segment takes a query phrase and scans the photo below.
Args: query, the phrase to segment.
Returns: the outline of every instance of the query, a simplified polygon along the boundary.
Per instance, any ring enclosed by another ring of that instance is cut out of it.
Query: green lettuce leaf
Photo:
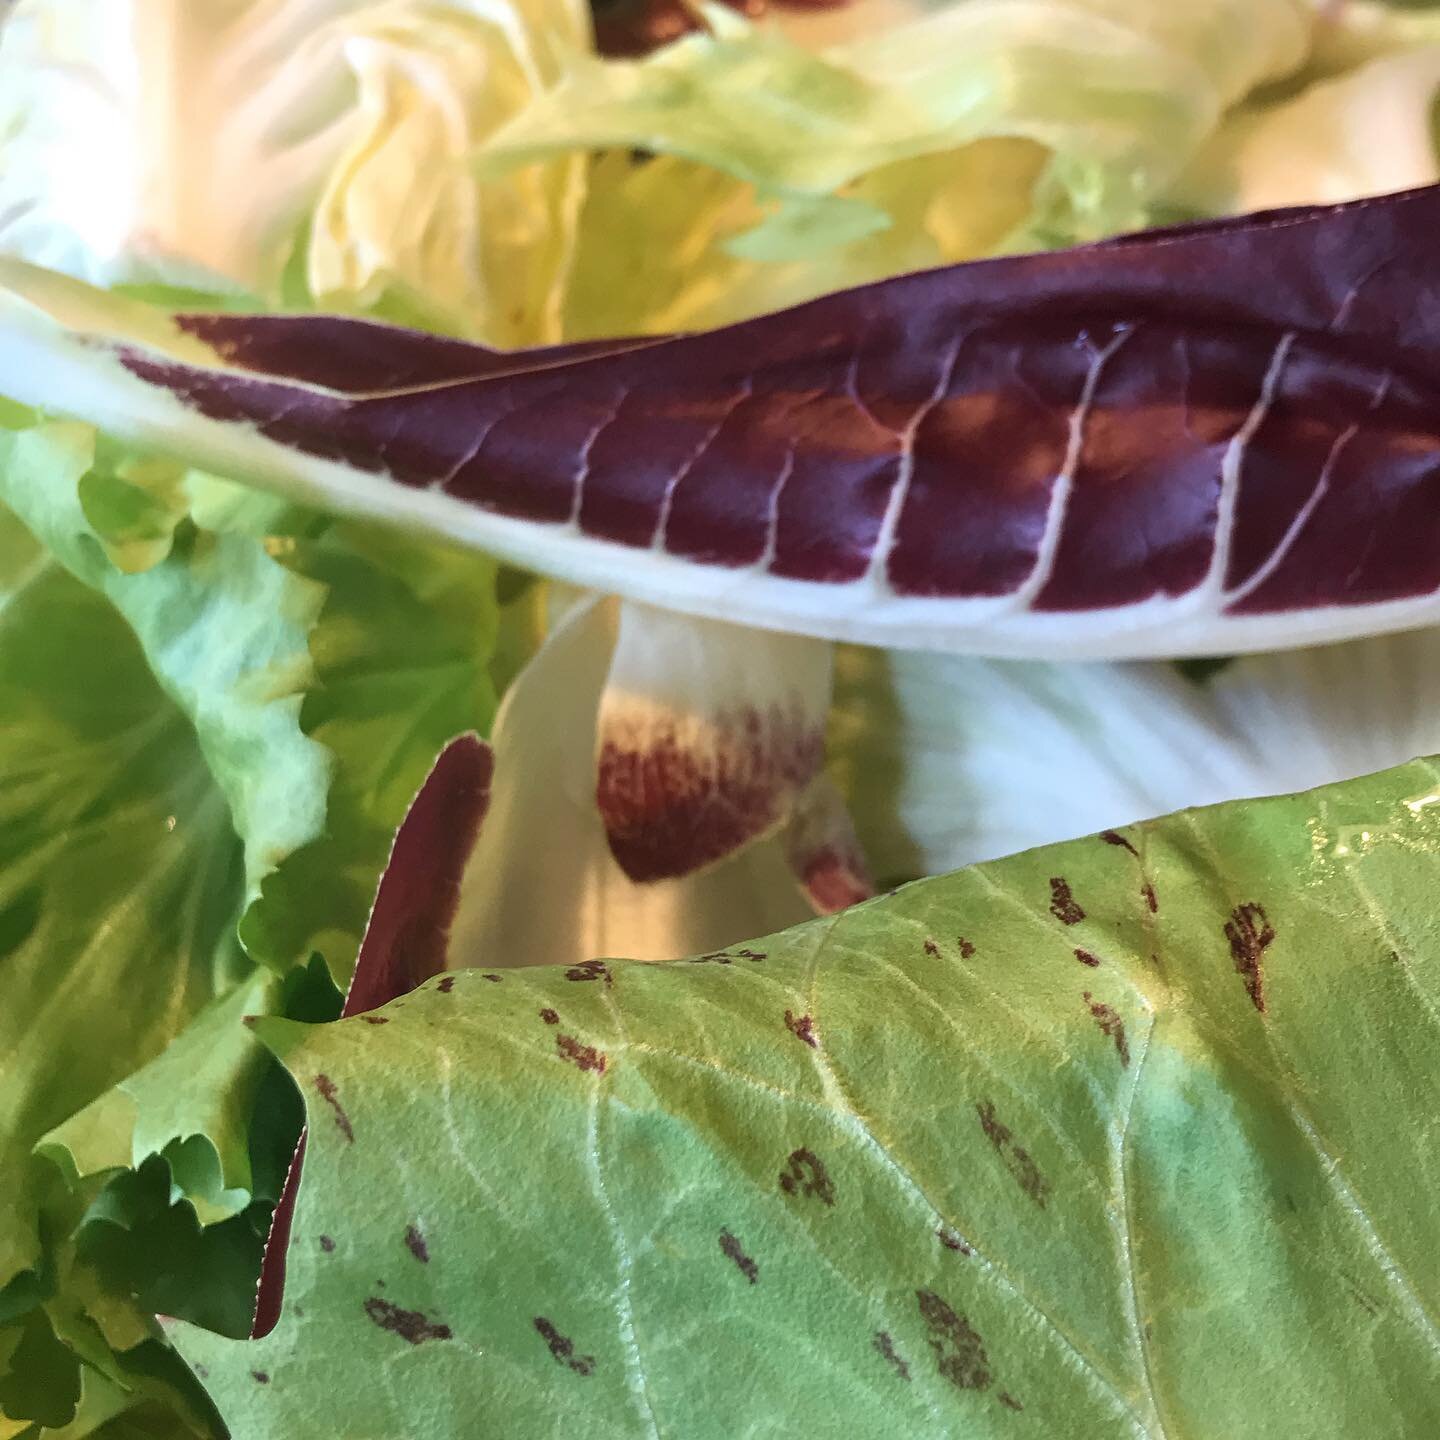
[[[692,35],[639,61],[579,62],[481,147],[482,170],[580,152],[615,152],[592,172],[567,310],[568,333],[578,336],[715,325],[904,270],[1010,249],[1084,240],[1145,224],[1169,186],[1230,108],[1257,87],[1281,80],[1305,61],[1315,19],[1301,0],[1230,0],[1198,7],[1158,7],[1143,0],[967,0],[813,53],[781,31],[750,25],[716,6],[706,9],[713,33]],[[644,293],[657,277],[670,303]],[[631,152],[666,158],[636,167]]]
[[[312,1432],[440,1437],[472,1434],[477,1414],[498,1433],[872,1436],[1062,1434],[1077,1440],[1173,1435],[1410,1439],[1440,1426],[1440,1257],[1427,1204],[1440,1179],[1432,1105],[1440,967],[1432,909],[1440,831],[1440,766],[1420,763],[1309,794],[1185,813],[947,876],[700,962],[454,973],[371,1015],[323,1027],[262,1023],[306,1096],[311,1134],[279,1326],[260,1342],[231,1342],[185,1326],[174,1335],[235,1431],[257,1440]]]
[[[292,1007],[274,975],[254,974],[235,941],[237,922],[252,954],[284,969],[319,948],[343,987],[396,822],[441,742],[492,717],[495,692],[487,669],[499,624],[493,565],[430,545],[264,505],[220,482],[101,452],[84,426],[36,425],[0,433],[0,487],[46,547],[8,516],[0,530],[0,666],[15,669],[5,714],[32,718],[5,735],[0,761],[14,766],[0,899],[0,939],[13,980],[4,1021],[0,1161],[12,1181],[0,1202],[0,1323],[10,1320],[26,1346],[0,1381],[0,1411],[55,1423],[85,1401],[87,1377],[101,1376],[139,1405],[143,1397],[123,1368],[137,1347],[152,1343],[151,1309],[244,1332],[268,1213],[301,1121],[287,1082],[277,1091],[243,1017]],[[149,505],[152,522],[141,539],[131,521]],[[206,949],[186,948],[190,926],[204,929]],[[135,500],[110,504],[122,486]]]
[[[533,0],[498,8],[479,0],[334,0],[159,8],[138,0],[19,0],[0,33],[0,248],[105,285],[161,286],[276,300],[306,295],[330,308],[360,309],[510,345],[553,340],[582,176],[579,159],[561,157],[532,167],[502,186],[478,180],[465,165],[469,149],[558,79],[571,56],[589,49],[589,16],[583,0]]]
[[[251,897],[280,860],[321,832],[330,762],[322,746],[302,734],[298,723],[302,695],[313,675],[307,641],[325,592],[289,573],[251,536],[189,531],[168,557],[141,573],[127,574],[108,558],[83,503],[84,488],[99,469],[94,430],[63,421],[0,434],[0,496],[71,573],[106,597],[134,631],[161,686],[193,723],[208,766],[228,802],[236,831],[245,843],[246,881]]]
[[[345,987],[396,827],[442,745],[460,732],[490,729],[498,698],[490,667],[500,628],[495,564],[482,556],[368,525],[323,523],[276,549],[288,569],[326,587],[326,602],[309,642],[318,677],[300,712],[303,729],[335,758],[324,833],[290,857],[265,883],[261,902],[247,914],[240,931],[248,949],[259,955],[297,960],[316,950],[323,954],[339,986]]]
[[[0,958],[6,978],[0,1025],[0,1301],[0,1413],[16,1425],[36,1417],[63,1425],[82,1389],[77,1347],[108,1357],[107,1333],[127,1352],[144,1343],[152,1328],[124,1291],[101,1295],[77,1265],[70,1236],[94,1184],[69,1194],[57,1169],[29,1152],[43,1135],[146,1066],[159,1067],[193,1018],[250,972],[233,934],[244,893],[243,857],[228,812],[184,716],[158,687],[132,634],[104,598],[67,574],[7,512],[0,509],[0,887]],[[179,1092],[154,1139],[190,1133],[210,1099]],[[232,1177],[244,1174],[243,1137],[213,1136],[214,1167]],[[108,1144],[129,1163],[135,1122],[118,1114]],[[260,1063],[242,1032],[237,1041]]]

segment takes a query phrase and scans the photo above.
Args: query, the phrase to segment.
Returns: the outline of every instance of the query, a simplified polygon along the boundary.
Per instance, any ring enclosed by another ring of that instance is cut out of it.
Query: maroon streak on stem
[[[459,882],[489,805],[493,760],[491,749],[472,734],[456,738],[440,755],[398,830],[387,867],[381,879],[341,1017],[355,1016],[408,992],[445,968],[447,937],[459,902]],[[251,1338],[267,1335],[279,1319],[294,1208],[308,1136],[302,1131],[271,1221],[257,1291]]]
[[[748,709],[719,715],[706,748],[700,750],[674,730],[608,725],[597,761],[596,799],[612,853],[629,878],[642,882],[685,874],[730,854],[780,820],[792,794],[809,782],[823,763],[824,731],[797,715],[774,706],[763,713]]]
[[[213,368],[140,347],[118,351],[132,373],[214,420],[249,424],[278,445],[443,495],[493,515],[565,528],[568,546],[604,541],[635,549],[648,567],[670,559],[696,569],[754,567],[756,587],[779,577],[825,588],[878,579],[898,598],[956,600],[1023,595],[1019,613],[1084,612],[1195,595],[1209,617],[1247,617],[1436,598],[1440,577],[1440,331],[1414,299],[1440,284],[1440,186],[1393,196],[1178,228],[1066,251],[1002,258],[893,278],[703,335],[601,342],[509,354],[334,317],[179,316],[190,340],[215,347]]]

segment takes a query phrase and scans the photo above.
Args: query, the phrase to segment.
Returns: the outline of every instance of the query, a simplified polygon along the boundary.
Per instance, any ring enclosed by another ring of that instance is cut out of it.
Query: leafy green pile
[[[564,590],[404,530],[309,511],[0,398],[0,1440],[207,1436],[234,1435],[375,1435],[541,1434],[566,1423],[618,1433],[996,1434],[1023,1421],[1079,1435],[1244,1433],[1418,1435],[1435,1428],[1436,1245],[1419,1196],[1440,1181],[1427,1099],[1439,981],[1428,913],[1434,775],[1419,767],[1301,800],[1232,807],[963,873],[754,945],[747,936],[798,914],[770,840],[690,887],[636,887],[592,861],[573,799],[534,801],[565,735],[591,736],[531,659]],[[19,0],[0,16],[0,250],[162,306],[348,311],[507,347],[715,326],[902,271],[1266,205],[1342,197],[1435,180],[1440,23],[1423,11],[1357,3],[1324,18],[1302,0],[956,0],[893,25],[858,3],[842,28],[759,26],[706,6],[707,29],[635,62],[599,61],[579,0],[163,7],[95,0]],[[1245,660],[1204,690],[1160,667],[1031,667],[842,651],[830,764],[885,883],[1205,798],[1271,789],[1436,748],[1426,637],[1309,662]],[[397,824],[444,743],[491,721],[523,670],[529,707],[509,729],[530,784],[495,848],[507,921],[485,964],[557,960],[555,941],[666,955],[721,927],[734,963],[462,978],[333,1026]],[[314,1127],[281,1328],[244,1349],[262,1246],[303,1117]],[[1333,699],[1361,665],[1395,727]],[[575,836],[554,894],[525,883]],[[967,714],[956,695],[1009,696]]]

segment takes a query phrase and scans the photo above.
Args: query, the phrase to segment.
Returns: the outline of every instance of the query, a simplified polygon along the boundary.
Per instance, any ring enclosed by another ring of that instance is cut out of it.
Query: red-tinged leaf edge
[[[446,968],[448,935],[458,907],[461,879],[489,808],[494,765],[491,747],[472,733],[452,740],[439,756],[400,825],[378,888],[341,1015],[344,1019],[373,1010],[414,989]],[[271,1220],[257,1291],[251,1338],[264,1337],[278,1321],[282,1304],[288,1246],[307,1137],[302,1132]]]

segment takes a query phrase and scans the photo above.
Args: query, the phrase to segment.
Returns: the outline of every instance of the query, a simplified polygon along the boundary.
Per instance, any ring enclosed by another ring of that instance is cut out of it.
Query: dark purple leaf
[[[1074,250],[988,261],[891,279],[709,334],[502,354],[455,342],[324,317],[180,317],[184,345],[108,343],[134,377],[179,396],[197,424],[48,394],[143,438],[354,508],[428,524],[517,561],[604,589],[738,621],[886,644],[1024,654],[1219,653],[1403,627],[1440,618],[1440,408],[1430,376],[1440,358],[1440,186],[1388,197],[1155,232]]]

